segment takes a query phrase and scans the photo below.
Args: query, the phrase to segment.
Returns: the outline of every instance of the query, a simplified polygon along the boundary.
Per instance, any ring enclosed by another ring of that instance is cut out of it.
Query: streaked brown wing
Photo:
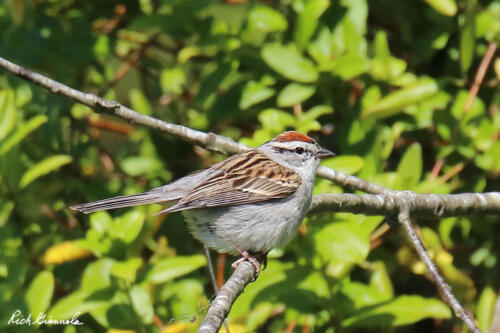
[[[262,153],[256,150],[251,150],[240,155],[236,155],[211,167],[221,171],[195,188],[185,196],[175,205],[165,211],[172,212],[195,208],[224,206],[260,202],[272,199],[285,198],[294,193],[300,185],[302,179],[294,171],[278,164]]]

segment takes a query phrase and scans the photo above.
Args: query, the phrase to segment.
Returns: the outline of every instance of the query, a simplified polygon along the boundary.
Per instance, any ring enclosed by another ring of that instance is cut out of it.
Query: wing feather
[[[189,192],[175,205],[160,213],[179,211],[196,208],[226,206],[260,202],[275,199],[286,198],[295,192],[302,182],[299,175],[289,168],[278,164],[258,150],[251,150],[242,154],[233,156],[211,167],[219,171]]]

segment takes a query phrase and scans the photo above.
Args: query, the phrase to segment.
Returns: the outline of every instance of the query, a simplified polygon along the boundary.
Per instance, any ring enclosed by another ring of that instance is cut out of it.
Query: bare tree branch
[[[244,261],[239,265],[220,290],[212,303],[198,332],[201,333],[213,333],[218,332],[226,317],[229,312],[232,305],[241,292],[242,292],[246,285],[250,283],[255,275],[255,268],[250,262]]]
[[[98,112],[102,112],[115,115],[126,120],[168,133],[196,144],[204,146],[209,149],[219,151],[226,154],[238,153],[249,149],[247,146],[240,144],[229,138],[211,133],[206,133],[188,128],[184,126],[173,124],[139,113],[123,105],[116,101],[107,100],[90,93],[84,93],[37,73],[28,70],[5,59],[0,56],[0,66],[17,76],[47,89],[53,93],[65,96],[75,101],[88,106]],[[390,191],[381,186],[367,182],[361,179],[324,167],[319,167],[317,175],[326,178],[339,184],[350,188],[372,193],[384,193],[385,190]]]
[[[496,42],[489,42],[488,48],[483,57],[475,76],[474,81],[469,91],[468,97],[465,104],[464,108],[464,112],[468,112],[472,105],[474,99],[477,95],[478,92],[487,70],[496,50],[497,46]]]
[[[477,333],[481,332],[467,312],[464,309],[453,294],[449,285],[448,285],[440,274],[436,266],[430,257],[423,244],[416,232],[410,220],[410,213],[408,207],[402,206],[398,218],[399,223],[402,225],[407,236],[410,241],[414,246],[419,257],[424,263],[441,294],[453,310],[456,316],[464,321],[464,322],[472,332]]]
[[[495,214],[500,215],[500,192],[482,193],[470,193],[446,195],[426,194],[419,194],[408,191],[393,191],[392,193],[380,195],[368,194],[363,195],[351,194],[321,194],[315,195],[308,213],[312,215],[319,212],[328,211],[358,213],[362,213],[368,215],[396,215],[404,204],[409,209],[413,216],[440,217],[463,215],[482,214]]]

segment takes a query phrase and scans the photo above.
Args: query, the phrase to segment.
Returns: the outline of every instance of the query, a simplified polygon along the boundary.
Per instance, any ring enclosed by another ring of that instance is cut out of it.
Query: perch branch
[[[85,93],[67,86],[63,84],[37,73],[33,72],[0,57],[0,66],[21,78],[47,89],[53,93],[65,96],[75,101],[85,105],[93,109],[97,112],[102,112],[114,115],[132,122],[165,132],[201,146],[227,154],[232,154],[241,152],[250,148],[229,138],[211,133],[206,133],[188,128],[184,126],[173,124],[139,113],[123,105],[116,101],[107,100],[90,93]],[[321,166],[318,170],[318,176],[326,178],[339,184],[350,188],[372,193],[384,193],[389,190],[375,184],[370,183],[356,177],[344,174],[340,172]]]
[[[325,211],[360,213],[368,215],[376,215],[395,216],[403,205],[407,206],[413,216],[440,217],[479,214],[495,214],[500,215],[500,192],[480,193],[470,193],[446,195],[428,194],[418,194],[408,191],[394,191],[390,194],[366,194],[362,195],[352,194],[319,194],[314,196],[308,214],[313,214]]]
[[[457,317],[461,319],[473,333],[479,333],[481,332],[475,324],[473,320],[458,301],[451,291],[451,287],[446,283],[444,279],[440,274],[436,266],[430,257],[417,233],[415,231],[410,219],[410,212],[408,208],[402,205],[398,218],[399,223],[402,225],[407,236],[410,241],[414,246],[419,257],[424,263],[441,294],[452,309]]]
[[[255,268],[250,262],[245,261],[238,265],[238,266],[231,276],[222,287],[211,305],[198,331],[200,333],[213,333],[218,332],[230,310],[232,305],[241,292],[242,292],[246,285],[250,283],[255,275]]]

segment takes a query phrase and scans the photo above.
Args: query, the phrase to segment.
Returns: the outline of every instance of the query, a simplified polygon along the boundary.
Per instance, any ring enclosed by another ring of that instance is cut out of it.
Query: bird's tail
[[[79,211],[83,213],[88,214],[98,211],[103,210],[107,210],[134,206],[147,204],[160,203],[166,201],[161,192],[157,191],[151,191],[132,195],[114,197],[92,202],[74,205],[70,207],[73,210]]]

